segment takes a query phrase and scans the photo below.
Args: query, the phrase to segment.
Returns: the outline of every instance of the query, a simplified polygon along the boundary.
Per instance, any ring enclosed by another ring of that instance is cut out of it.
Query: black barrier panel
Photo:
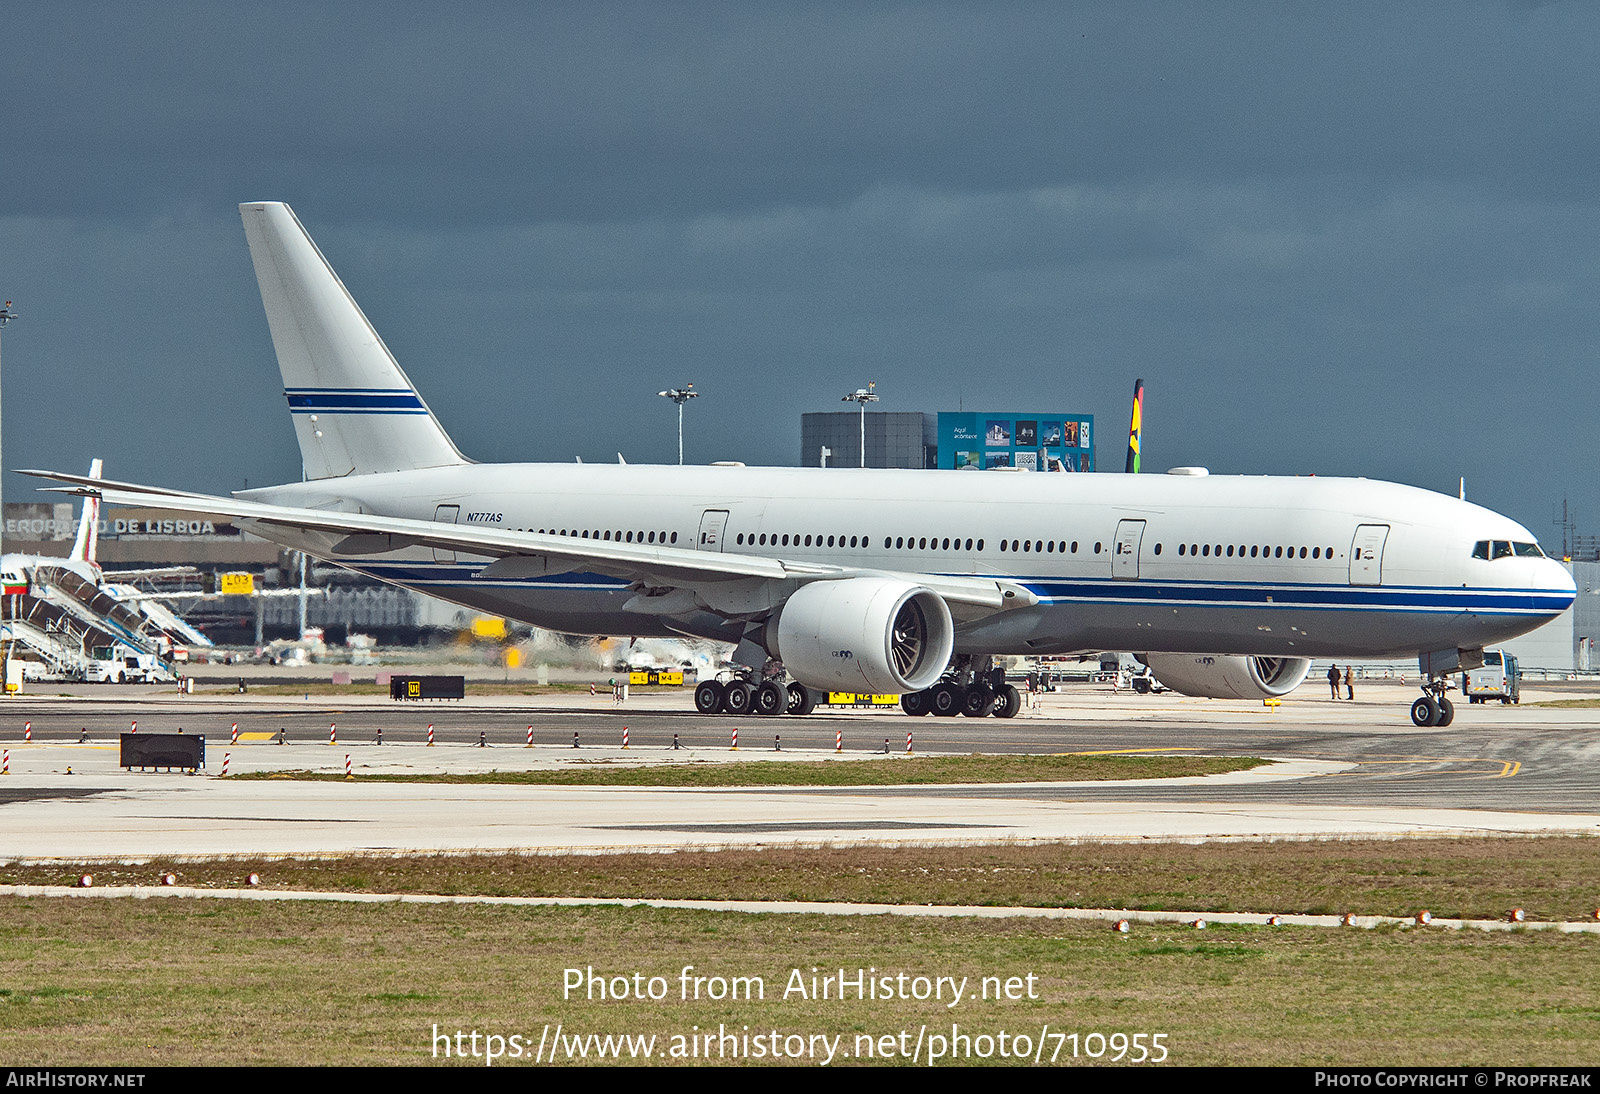
[[[464,676],[391,676],[391,700],[464,699]]]
[[[120,737],[120,765],[124,768],[178,768],[197,769],[205,765],[205,739],[203,735],[139,733],[122,733]]]

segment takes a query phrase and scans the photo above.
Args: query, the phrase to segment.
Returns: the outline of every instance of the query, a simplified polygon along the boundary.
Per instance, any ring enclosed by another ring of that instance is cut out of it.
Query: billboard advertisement
[[[938,467],[945,469],[1019,469],[1031,471],[1093,472],[1094,468],[1093,415],[1059,412],[1019,413],[945,412],[938,413]]]

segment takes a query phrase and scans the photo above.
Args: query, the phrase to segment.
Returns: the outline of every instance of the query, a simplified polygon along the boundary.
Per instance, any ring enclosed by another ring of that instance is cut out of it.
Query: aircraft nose
[[[1558,611],[1564,611],[1576,598],[1576,589],[1574,577],[1564,565],[1552,559],[1546,559],[1539,568],[1537,577],[1540,590],[1565,598],[1560,601]]]

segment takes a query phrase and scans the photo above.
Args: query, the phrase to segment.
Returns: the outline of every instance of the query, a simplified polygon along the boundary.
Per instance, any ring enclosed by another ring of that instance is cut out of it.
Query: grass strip
[[[1587,920],[1600,908],[1600,874],[1593,837],[1229,843],[1040,844],[969,847],[765,847],[760,849],[602,855],[477,854],[410,857],[253,858],[207,862],[89,863],[0,867],[0,883],[72,885],[86,871],[101,885],[151,884],[169,868],[183,885],[237,887],[245,873],[255,870],[268,888],[488,895],[838,901],[864,903],[1126,908],[1150,910],[1411,916],[1423,908],[1442,918],[1495,919],[1520,906],[1532,921]]]
[[[1027,756],[988,755],[901,757],[891,755],[878,760],[816,761],[687,762],[675,764],[597,766],[574,769],[443,774],[361,774],[361,781],[455,784],[511,784],[585,786],[716,787],[751,786],[872,786],[1124,780],[1206,775],[1250,769],[1269,762],[1258,758],[1077,755]],[[291,779],[313,781],[342,781],[343,773],[302,771],[257,772],[230,777],[241,779]]]
[[[902,1062],[922,1038],[921,1062],[939,1035],[957,1064],[1019,1064],[999,1055],[999,1033],[1025,1036],[1058,1064],[1110,1062],[1116,1040],[1162,1033],[1170,1064],[1590,1066],[1600,1011],[1600,939],[1591,936],[1404,930],[1334,930],[1214,926],[1206,931],[1136,924],[1127,936],[1096,925],[1031,921],[930,921],[888,917],[768,916],[652,909],[347,906],[232,901],[0,900],[0,1037],[11,1065],[122,1066],[189,1064],[387,1065],[464,1063],[481,1067],[491,1034],[508,1053],[515,1035],[527,1056],[560,1025],[565,1036],[558,1062],[606,1063],[592,1035],[654,1036],[652,1061],[711,1033],[711,1064],[745,1063],[751,1037],[771,1034],[803,1064],[822,1036],[837,1046],[833,1064]],[[890,977],[892,998],[810,997],[814,975]],[[964,1000],[907,998],[919,977],[966,979]],[[468,1050],[466,1059],[441,1057],[437,1035]],[[749,998],[728,998],[733,977],[743,977]],[[608,985],[605,998],[591,997],[590,971]],[[613,1040],[623,1063],[646,1062]],[[630,998],[613,998],[621,976]]]

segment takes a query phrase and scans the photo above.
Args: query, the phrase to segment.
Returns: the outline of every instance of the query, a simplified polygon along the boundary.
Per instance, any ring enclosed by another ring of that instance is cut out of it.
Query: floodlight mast
[[[867,403],[879,401],[879,397],[875,393],[875,380],[866,387],[844,396],[841,401],[853,401],[858,403],[860,407],[860,467],[865,468],[865,438],[864,423],[865,407]]]
[[[677,404],[678,412],[678,464],[683,466],[684,460],[683,437],[683,407],[686,400],[699,396],[693,389],[694,385],[690,383],[681,388],[673,389],[658,392],[659,396],[671,399]]]
[[[17,317],[17,313],[13,310],[11,300],[6,300],[0,310],[0,331],[12,320]],[[3,515],[3,500],[0,500],[0,550],[3,550],[3,530],[4,526]],[[3,467],[3,460],[0,460],[0,467]],[[0,495],[3,495],[3,489],[0,489]]]

